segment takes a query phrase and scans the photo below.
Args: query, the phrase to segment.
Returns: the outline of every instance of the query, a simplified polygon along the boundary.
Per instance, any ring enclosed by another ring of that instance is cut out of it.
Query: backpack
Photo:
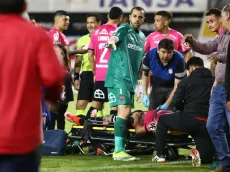
[[[63,130],[47,130],[45,131],[44,132],[43,150],[43,155],[56,155],[56,156],[60,155],[64,155],[66,150],[67,133]]]

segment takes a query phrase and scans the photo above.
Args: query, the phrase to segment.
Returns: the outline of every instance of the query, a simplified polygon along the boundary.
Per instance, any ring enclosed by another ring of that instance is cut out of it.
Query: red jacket
[[[50,99],[52,96],[52,101],[56,101],[60,94],[60,86],[63,79],[64,71],[60,65],[53,49],[53,45],[49,37],[42,28],[38,28],[29,23],[18,15],[4,15],[0,14],[0,26],[3,30],[0,34],[0,101],[0,154],[17,154],[28,153],[34,150],[39,143],[41,143],[42,130],[41,117],[41,87],[44,86],[48,92]]]

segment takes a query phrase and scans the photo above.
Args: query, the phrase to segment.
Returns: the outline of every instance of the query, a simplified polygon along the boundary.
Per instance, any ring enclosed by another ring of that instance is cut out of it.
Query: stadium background
[[[105,23],[107,20],[107,14],[112,6],[118,6],[122,8],[125,14],[124,17],[124,22],[128,22],[128,16],[130,9],[134,6],[142,6],[146,11],[146,18],[144,23],[141,28],[146,35],[146,36],[154,30],[153,23],[153,16],[154,12],[161,10],[166,10],[172,12],[173,18],[170,27],[177,30],[183,34],[190,33],[200,40],[208,40],[212,39],[216,35],[209,31],[205,22],[204,17],[204,13],[206,9],[215,7],[220,9],[226,4],[230,2],[227,0],[28,0],[29,8],[29,14],[35,18],[37,22],[41,24],[48,29],[52,28],[53,24],[53,14],[56,10],[60,10],[60,9],[68,11],[70,15],[71,22],[68,30],[64,32],[67,36],[70,41],[71,45],[71,50],[75,48],[78,38],[85,34],[88,32],[86,26],[85,17],[88,13],[95,12],[100,13],[102,17],[102,23]],[[201,57],[204,57],[206,67],[209,67],[209,64],[206,60],[204,56]]]
[[[214,38],[215,35],[209,31],[205,22],[204,13],[209,8],[222,8],[225,4],[229,3],[229,0],[27,0],[30,8],[28,10],[29,14],[35,18],[37,22],[41,24],[48,29],[53,28],[53,13],[57,10],[65,10],[69,12],[71,20],[71,22],[68,30],[64,32],[71,43],[71,49],[75,48],[78,38],[87,33],[85,17],[88,13],[95,12],[100,13],[103,19],[103,23],[105,23],[107,19],[107,14],[112,6],[118,6],[122,8],[125,13],[125,21],[126,23],[130,9],[134,6],[142,6],[146,11],[146,17],[145,22],[141,28],[145,32],[146,36],[154,30],[153,23],[153,13],[160,10],[166,10],[172,12],[173,18],[170,27],[184,34],[189,33],[195,35],[193,36],[201,41],[206,41]],[[68,172],[93,171],[98,170],[106,172],[116,171],[164,171],[176,172],[181,171],[195,171],[199,172],[214,171],[204,166],[197,168],[191,168],[191,162],[170,162],[163,165],[156,165],[150,162],[150,156],[141,156],[141,161],[137,162],[133,164],[129,162],[125,163],[111,161],[111,157],[79,156],[73,155],[75,156],[53,157],[43,157],[42,160],[41,171],[44,172],[53,172],[51,171]],[[75,113],[75,105],[76,101],[69,103],[68,111]],[[135,102],[136,109],[145,109],[140,102]],[[206,56],[202,56],[205,61],[205,66],[209,67],[210,64],[206,60]],[[67,122],[66,131],[70,131],[71,124]],[[108,104],[105,107],[105,112],[108,112]]]
[[[56,10],[65,10],[69,12],[70,18],[70,24],[68,30],[64,32],[70,42],[70,49],[76,49],[77,40],[82,36],[88,33],[86,26],[86,15],[89,13],[95,12],[99,13],[102,17],[102,24],[106,23],[107,19],[107,14],[112,6],[117,6],[121,7],[124,12],[124,22],[128,22],[128,15],[130,11],[133,6],[140,6],[144,8],[146,12],[145,18],[145,22],[140,29],[147,35],[155,30],[153,24],[154,20],[154,14],[156,11],[163,10],[169,11],[173,14],[173,18],[171,24],[170,22],[170,27],[177,30],[183,34],[189,33],[193,34],[195,38],[199,39],[201,41],[206,41],[214,38],[215,34],[210,32],[205,21],[205,11],[209,8],[222,8],[225,4],[229,3],[229,0],[27,0],[29,5],[28,10],[29,14],[34,17],[37,22],[42,25],[49,30],[53,27],[53,15]],[[68,111],[75,112],[75,101],[69,104]],[[210,68],[210,63],[206,60],[206,56],[195,54],[200,56],[204,59],[206,67]],[[140,100],[135,108],[144,109],[141,102]],[[72,69],[74,66],[74,57],[72,57]],[[105,108],[105,114],[108,111],[108,107]],[[75,98],[76,100],[76,93]]]

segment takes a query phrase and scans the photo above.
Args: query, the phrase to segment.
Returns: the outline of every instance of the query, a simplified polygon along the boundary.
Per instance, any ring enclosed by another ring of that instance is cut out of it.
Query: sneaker
[[[152,162],[161,163],[166,161],[165,156],[166,155],[156,155],[156,156],[152,158]]]
[[[201,161],[199,153],[197,149],[196,148],[192,148],[190,152],[190,154],[192,157],[192,165],[196,167],[199,167],[201,165]]]
[[[70,122],[74,123],[78,125],[84,125],[85,120],[77,116],[76,116],[73,114],[69,112],[66,112],[64,115],[66,119]]]
[[[223,166],[222,164],[218,165],[216,168],[216,172],[230,172],[230,167]]]
[[[217,161],[215,162],[209,166],[207,167],[213,169],[214,169],[221,164],[219,163],[221,162]]]
[[[113,153],[113,160],[118,161],[131,161],[140,160],[140,158],[134,157],[123,151],[121,151],[117,153]]]

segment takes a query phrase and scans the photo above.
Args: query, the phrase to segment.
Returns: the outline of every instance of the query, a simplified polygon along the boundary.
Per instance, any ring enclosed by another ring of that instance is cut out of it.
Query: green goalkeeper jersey
[[[112,50],[109,61],[108,68],[106,76],[105,85],[107,87],[125,89],[129,91],[134,92],[137,80],[138,80],[138,74],[142,59],[144,55],[145,35],[139,30],[137,31],[132,28],[129,24],[123,24],[117,29],[113,35],[118,37],[120,41],[116,42],[117,50]]]

